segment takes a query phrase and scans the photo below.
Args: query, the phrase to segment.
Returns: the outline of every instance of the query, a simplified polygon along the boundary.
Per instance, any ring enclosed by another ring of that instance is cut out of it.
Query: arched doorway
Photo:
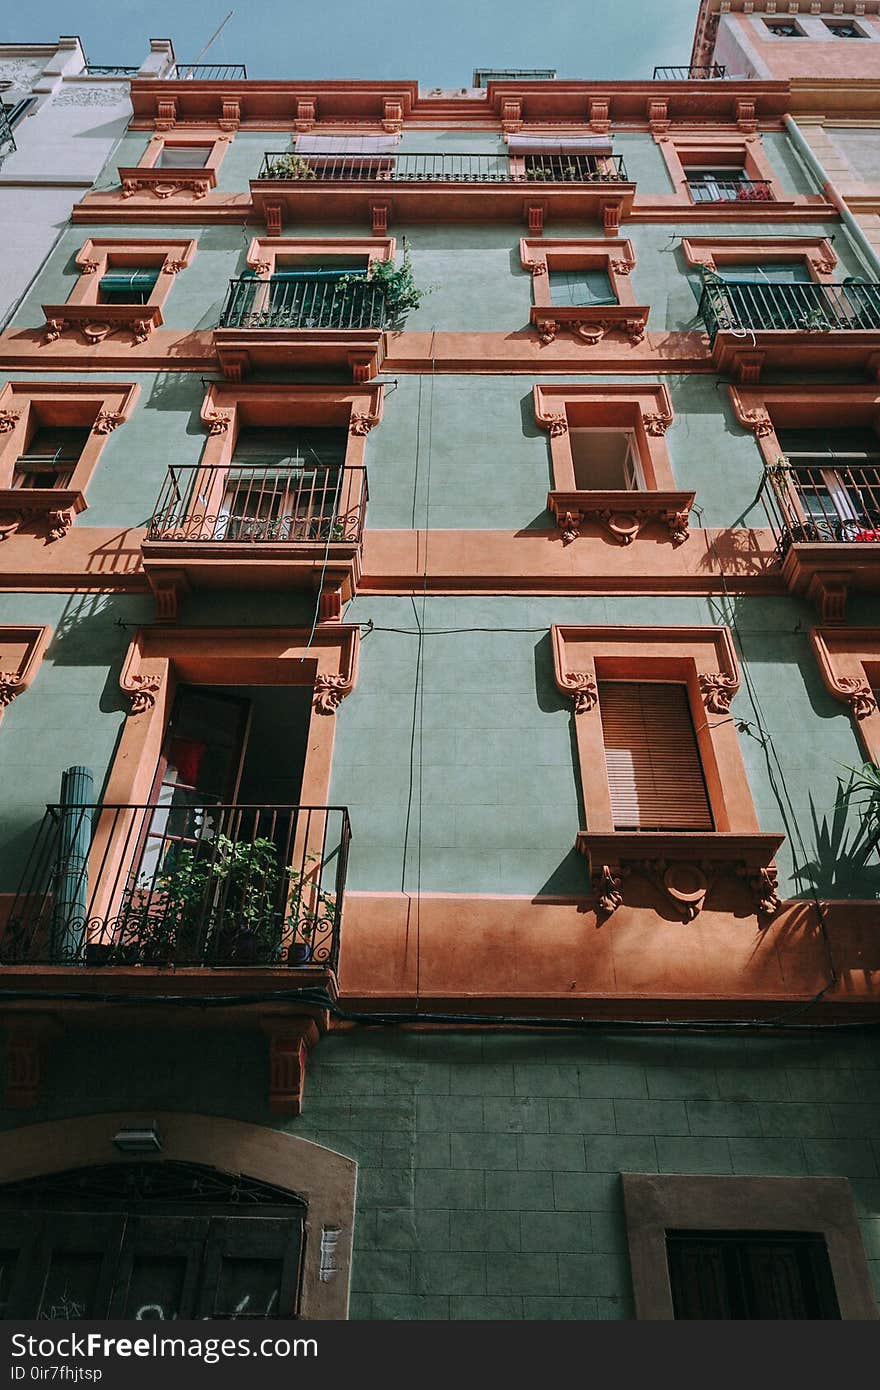
[[[144,1124],[140,1117],[114,1114],[31,1126],[7,1133],[0,1151],[0,1317],[7,1319],[213,1319],[346,1318],[356,1167],[349,1159],[307,1141],[261,1127],[207,1116],[161,1114],[151,1124],[161,1138],[162,1152],[141,1156],[117,1152],[113,1140],[120,1130]]]

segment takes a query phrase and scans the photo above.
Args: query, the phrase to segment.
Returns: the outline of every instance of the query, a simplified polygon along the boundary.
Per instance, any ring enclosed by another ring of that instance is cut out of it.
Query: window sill
[[[695,498],[694,492],[610,490],[553,490],[548,493],[547,504],[562,532],[563,544],[568,544],[577,539],[582,521],[587,520],[598,522],[620,545],[630,544],[646,526],[656,522],[665,526],[672,544],[677,546],[688,538],[689,514]]]
[[[66,303],[59,305],[42,305],[42,311],[45,317],[45,341],[49,343],[58,340],[68,329],[80,332],[88,345],[93,346],[103,342],[108,336],[121,330],[130,330],[135,344],[146,342],[155,327],[161,326],[163,320],[160,305],[112,304],[84,304]]]
[[[215,167],[182,168],[178,169],[143,166],[120,167],[118,171],[123,199],[141,192],[150,192],[156,197],[163,200],[181,192],[191,192],[197,200],[203,197],[216,186],[217,176]]]
[[[577,338],[589,344],[598,344],[608,332],[624,334],[633,346],[644,340],[650,307],[619,304],[599,306],[532,306],[530,320],[543,344],[552,343],[561,329],[568,329]]]
[[[782,834],[705,831],[578,831],[575,849],[588,859],[598,914],[606,919],[623,903],[625,891],[633,877],[646,879],[685,921],[693,920],[700,912],[717,879],[735,877],[745,882],[760,920],[772,917],[781,905],[776,890],[778,880],[773,857],[785,839]]]
[[[71,528],[75,515],[83,511],[87,505],[82,491],[70,488],[0,488],[0,539],[5,539],[31,523],[45,521],[48,525],[48,540],[53,541],[63,538]]]

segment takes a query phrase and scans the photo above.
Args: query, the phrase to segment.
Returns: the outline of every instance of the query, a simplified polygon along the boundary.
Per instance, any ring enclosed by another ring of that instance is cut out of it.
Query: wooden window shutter
[[[600,682],[598,688],[614,829],[711,831],[714,827],[686,687],[670,683]]]

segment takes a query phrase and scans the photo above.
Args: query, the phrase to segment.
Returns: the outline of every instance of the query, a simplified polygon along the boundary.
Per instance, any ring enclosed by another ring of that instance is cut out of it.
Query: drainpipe
[[[61,785],[55,899],[52,934],[52,959],[59,963],[79,960],[85,936],[88,898],[88,863],[92,832],[91,808],[94,798],[93,773],[88,767],[75,766],[63,771]]]
[[[784,121],[787,131],[800,156],[822,188],[824,195],[834,206],[857,249],[866,268],[874,280],[880,281],[880,260],[837,188],[828,178],[826,172],[791,115],[785,114]]]

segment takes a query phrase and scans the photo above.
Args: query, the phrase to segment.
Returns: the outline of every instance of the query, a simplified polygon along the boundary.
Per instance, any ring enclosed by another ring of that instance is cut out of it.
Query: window
[[[855,24],[846,22],[824,19],[823,21],[833,37],[845,39],[857,39],[865,37]]]
[[[225,484],[225,492],[213,538],[235,540],[279,540],[328,539],[336,518],[347,441],[345,429],[307,427],[283,429],[245,427],[239,432]]]
[[[695,493],[677,491],[664,435],[672,420],[672,405],[665,385],[612,383],[593,386],[542,385],[534,388],[535,420],[548,430],[552,477],[547,506],[556,518],[564,545],[577,540],[582,522],[588,521],[618,544],[630,544],[646,526],[661,526],[675,546],[687,539],[689,514]],[[638,507],[634,509],[630,493],[639,491]]]
[[[797,1232],[748,1232],[669,1231],[665,1237],[675,1319],[747,1320],[768,1319],[840,1319],[826,1244],[821,1236]]]
[[[87,443],[91,432],[88,427],[41,426],[36,422],[25,452],[15,461],[12,488],[65,488],[69,486],[71,477]]]
[[[556,270],[550,269],[549,275],[550,300],[553,305],[587,306],[594,305],[615,305],[619,302],[612,285],[611,279],[607,271],[599,269],[589,270]]]
[[[680,684],[606,681],[597,685],[614,830],[712,830],[714,826],[685,685]]]
[[[645,485],[634,432],[626,430],[605,430],[576,427],[570,430],[571,451],[576,488],[587,490],[620,490],[631,491],[643,489]]]
[[[206,168],[213,151],[213,144],[205,145],[196,145],[192,144],[180,145],[170,143],[166,141],[153,167],[161,169],[183,169]]]
[[[829,430],[780,429],[776,432],[783,455],[791,466],[790,479],[804,517],[804,538],[837,541],[857,541],[880,538],[880,438],[870,429],[844,428]]]
[[[746,170],[740,165],[733,164],[727,165],[719,164],[705,167],[693,166],[687,168],[687,180],[694,202],[738,201],[741,192],[740,185],[747,181]]]
[[[773,284],[813,283],[806,261],[802,258],[789,261],[767,262],[744,262],[726,261],[723,267],[723,279],[760,285],[764,283]]]
[[[551,632],[557,688],[573,702],[581,788],[586,827],[576,834],[576,849],[589,860],[599,919],[616,912],[634,880],[647,878],[663,903],[689,922],[699,914],[709,893],[718,891],[704,873],[706,861],[725,865],[728,884],[720,892],[740,902],[735,911],[771,916],[780,908],[773,858],[784,836],[760,831],[730,705],[740,682],[731,634],[723,628],[582,627],[554,625]]]
[[[262,1320],[297,1316],[306,1206],[294,1193],[196,1164],[165,1162],[158,1164],[123,1164],[63,1173],[0,1188],[0,1212],[5,1248],[0,1259],[0,1284],[7,1298],[1,1314],[8,1319],[149,1319],[210,1318]]]
[[[85,489],[111,434],[128,419],[140,388],[126,383],[18,382],[8,382],[0,391],[0,412],[7,426],[0,434],[0,492],[7,492],[7,506],[15,515],[4,522],[0,534],[7,535],[22,527],[30,528],[42,518],[48,522],[48,540],[61,540],[72,526],[75,514],[86,508]]]
[[[622,1179],[626,1224],[637,1319],[876,1319],[877,1312],[850,1184],[846,1179],[667,1175],[624,1173]]]
[[[682,237],[682,249],[687,266],[717,274],[724,278],[773,283],[821,283],[832,279],[837,265],[837,258],[830,240],[822,237]]]
[[[147,304],[157,281],[159,273],[158,269],[152,270],[141,268],[120,268],[106,271],[99,281],[97,303],[102,304],[130,304],[143,305]]]
[[[791,38],[804,36],[803,32],[796,23],[765,20],[766,27],[773,36],[777,38]]]

